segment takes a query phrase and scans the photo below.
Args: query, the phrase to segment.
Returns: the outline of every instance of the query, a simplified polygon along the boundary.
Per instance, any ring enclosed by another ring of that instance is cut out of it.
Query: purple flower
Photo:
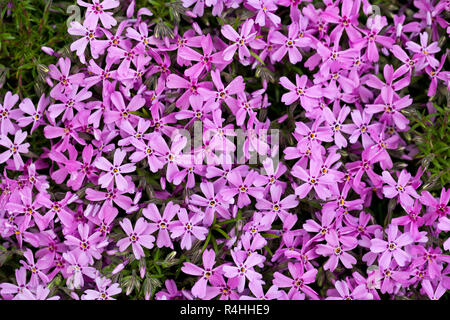
[[[249,205],[251,202],[249,195],[257,199],[263,198],[263,188],[254,186],[253,187],[256,177],[259,173],[252,171],[246,175],[245,180],[243,180],[241,175],[235,172],[231,172],[227,175],[227,179],[229,183],[230,187],[222,191],[222,196],[224,201],[229,201],[235,197],[238,193],[238,199],[237,203],[239,208]]]
[[[419,63],[427,62],[431,67],[435,68],[439,65],[439,61],[434,57],[434,53],[440,52],[440,49],[437,42],[434,42],[428,45],[428,32],[424,32],[420,34],[420,41],[421,45],[417,44],[411,40],[406,43],[406,48],[415,53],[417,58],[421,59]]]
[[[386,197],[390,198],[394,198],[398,195],[400,203],[406,206],[412,207],[414,204],[414,200],[410,197],[418,198],[420,197],[415,190],[409,183],[412,175],[405,170],[402,170],[398,178],[398,182],[396,182],[388,171],[383,171],[382,176],[384,182],[389,185],[383,187],[383,193]]]
[[[69,75],[71,66],[70,58],[60,58],[58,61],[58,65],[60,70],[54,65],[49,65],[49,76],[59,82],[54,86],[50,92],[50,97],[57,99],[57,97],[65,93],[67,94],[71,92],[73,88],[73,85],[81,85],[84,80],[84,74],[80,73]]]
[[[207,286],[207,282],[213,283],[213,279],[217,277],[217,273],[219,273],[222,267],[220,266],[213,268],[215,264],[215,259],[216,255],[214,250],[205,250],[202,255],[202,259],[204,268],[201,268],[191,263],[187,262],[184,263],[181,269],[184,273],[196,276],[200,276],[200,279],[198,279],[192,288],[191,291],[194,296],[200,298],[204,298],[206,294]]]
[[[96,277],[95,282],[98,290],[89,289],[85,291],[81,298],[83,300],[116,300],[112,296],[119,294],[122,290],[119,284],[115,283],[111,284],[111,279],[107,279],[106,277]]]
[[[384,112],[380,120],[381,121],[389,120],[387,121],[392,122],[401,130],[405,129],[410,121],[399,111],[402,109],[407,107],[412,104],[413,100],[408,95],[399,99],[394,99],[394,92],[391,88],[387,88],[387,90],[382,90],[381,94],[384,104],[367,104],[365,110],[368,114],[372,114],[384,111]]]
[[[339,280],[335,282],[335,286],[337,293],[341,296],[330,296],[325,299],[330,300],[373,300],[373,295],[367,290],[365,285],[361,284],[357,286],[353,289],[349,286],[347,281],[339,281]]]
[[[192,246],[192,235],[199,240],[205,240],[208,229],[197,225],[202,219],[202,215],[195,214],[191,217],[188,216],[186,209],[182,208],[177,213],[179,221],[173,223],[168,227],[171,232],[171,237],[176,238],[182,236],[180,244],[182,249],[190,250]]]
[[[289,60],[293,65],[302,60],[302,56],[297,47],[309,47],[311,44],[311,39],[307,37],[298,37],[299,31],[299,27],[297,23],[293,23],[289,25],[287,37],[282,34],[278,31],[275,31],[272,35],[271,42],[280,45],[282,45],[273,53],[272,58],[276,61],[281,61],[287,52],[289,56]]]
[[[348,241],[343,238],[339,238],[336,230],[332,229],[324,236],[328,244],[318,244],[317,246],[316,253],[325,256],[330,256],[324,266],[324,270],[330,270],[331,272],[335,270],[340,260],[346,268],[351,269],[354,264],[356,264],[357,261],[353,256],[347,252],[357,246],[357,241]]]
[[[30,146],[30,143],[23,143],[28,135],[27,132],[23,132],[19,130],[15,133],[14,138],[14,142],[11,141],[6,135],[2,135],[0,139],[0,145],[1,145],[9,149],[0,154],[0,163],[6,162],[12,155],[16,171],[23,167],[24,163],[19,153],[27,153]]]
[[[387,233],[388,237],[388,242],[381,239],[371,239],[371,245],[370,250],[375,253],[382,253],[378,261],[379,265],[385,269],[389,267],[393,256],[398,265],[403,266],[410,260],[410,255],[403,250],[401,248],[410,244],[413,242],[413,238],[412,238],[409,233],[398,234],[398,226],[391,224],[388,229]]]
[[[88,224],[79,224],[77,229],[78,229],[79,238],[69,234],[65,236],[67,241],[63,242],[73,250],[74,254],[78,254],[83,255],[87,258],[90,264],[94,263],[94,259],[100,259],[101,255],[102,248],[107,245],[107,240],[102,240],[101,233],[99,232],[95,232],[90,235],[90,228]]]
[[[202,39],[201,44],[203,52],[203,55],[192,49],[186,46],[179,49],[178,54],[180,57],[189,61],[196,61],[197,63],[185,70],[184,74],[188,77],[198,79],[198,78],[204,70],[208,73],[211,69],[211,64],[220,64],[224,62],[222,58],[222,52],[212,53],[214,48],[211,37],[209,34]]]
[[[312,109],[317,99],[323,96],[322,90],[320,85],[316,85],[306,88],[306,86],[308,79],[306,75],[301,75],[303,76],[296,75],[296,85],[293,84],[288,78],[284,76],[280,78],[280,84],[287,89],[291,91],[282,95],[281,101],[285,103],[286,105],[290,105],[299,99],[302,106],[307,110]]]
[[[241,33],[239,34],[229,25],[225,25],[221,28],[221,32],[223,36],[234,43],[228,46],[223,52],[223,58],[226,62],[231,61],[237,49],[238,51],[239,58],[242,62],[246,57],[250,57],[250,52],[246,45],[249,44],[255,39],[257,32],[251,33],[254,23],[254,19],[248,19],[242,24],[241,29]]]
[[[85,25],[93,29],[97,27],[98,22],[99,18],[103,26],[107,29],[109,29],[117,24],[117,22],[112,16],[112,12],[107,12],[103,11],[115,8],[120,5],[120,1],[112,0],[108,0],[100,1],[92,0],[92,4],[87,3],[81,0],[77,0],[77,2],[80,6],[87,7],[86,16],[84,21]]]
[[[131,243],[134,256],[138,260],[145,256],[142,246],[149,249],[153,248],[154,246],[155,237],[149,234],[148,224],[142,216],[137,221],[133,229],[131,222],[128,218],[124,218],[120,223],[121,226],[127,235],[127,237],[122,239],[117,242],[118,250],[122,252],[128,248]]]
[[[117,149],[114,154],[114,160],[112,165],[106,158],[102,157],[97,158],[93,165],[106,172],[102,174],[99,178],[98,183],[101,184],[102,188],[109,188],[113,186],[114,180],[118,190],[125,191],[129,189],[129,184],[122,174],[132,172],[134,172],[136,169],[135,165],[129,163],[121,165],[126,155],[126,152],[120,149]]]
[[[305,182],[299,186],[295,189],[295,194],[301,199],[305,198],[312,188],[316,193],[319,198],[325,200],[332,195],[328,187],[331,184],[335,181],[335,177],[333,175],[329,175],[321,176],[321,168],[322,162],[318,160],[311,159],[310,164],[310,168],[307,173],[307,171],[299,165],[294,167],[292,171],[292,175],[300,179]]]
[[[316,278],[317,273],[317,269],[310,269],[305,272],[303,264],[299,263],[293,263],[289,262],[288,267],[290,274],[292,278],[287,277],[279,272],[274,272],[274,277],[273,284],[280,288],[290,288],[288,295],[290,300],[303,300],[304,298],[303,293],[309,296],[311,299],[316,300],[318,299],[318,295],[308,284],[314,283]]]
[[[245,251],[233,250],[232,249],[231,254],[235,264],[234,266],[225,265],[222,269],[226,277],[231,278],[238,278],[238,292],[242,292],[244,290],[246,279],[247,279],[251,282],[262,282],[262,275],[254,270],[254,266],[264,261],[265,257],[255,252],[249,255]]]
[[[3,105],[0,103],[0,132],[3,136],[9,134],[14,134],[16,131],[16,127],[11,120],[16,120],[22,116],[21,110],[13,109],[13,108],[18,101],[20,97],[16,94],[13,95],[9,90],[4,97]]]
[[[156,244],[158,248],[167,247],[173,248],[173,244],[170,238],[168,231],[172,223],[172,220],[177,214],[180,209],[179,205],[173,204],[173,202],[169,202],[165,207],[162,217],[155,204],[151,203],[148,207],[143,209],[142,214],[148,219],[152,221],[149,225],[149,233],[153,233],[157,230],[159,230],[157,239]]]
[[[24,99],[19,105],[19,107],[24,113],[29,115],[27,116],[18,117],[17,122],[20,127],[25,127],[32,123],[33,123],[32,127],[30,131],[31,135],[35,129],[40,125],[44,124],[43,118],[43,114],[49,103],[49,98],[42,94],[40,98],[36,109],[32,102],[29,98]]]

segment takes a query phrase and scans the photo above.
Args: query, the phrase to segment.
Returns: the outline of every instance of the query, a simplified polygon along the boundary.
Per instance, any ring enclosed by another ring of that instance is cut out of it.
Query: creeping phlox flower
[[[72,59],[44,46],[42,51],[55,58],[44,77],[48,87],[37,101],[8,91],[0,99],[0,233],[2,249],[16,253],[3,256],[16,267],[15,274],[0,279],[0,296],[4,299],[117,299],[131,295],[136,298],[165,300],[184,299],[272,299],[293,300],[316,299],[374,299],[402,297],[440,299],[450,287],[449,274],[450,189],[443,187],[438,194],[430,188],[428,172],[411,160],[419,152],[409,137],[411,108],[431,113],[450,86],[449,72],[445,70],[447,56],[438,39],[448,34],[448,2],[416,0],[411,7],[401,6],[392,16],[368,15],[373,6],[370,0],[326,0],[324,5],[302,0],[187,0],[158,7],[158,18],[147,8],[137,8],[139,2],[111,0],[77,1],[83,11],[83,21],[72,22],[67,31],[74,38],[69,49],[75,53]],[[428,93],[416,92],[415,83],[419,83]],[[421,126],[432,126],[433,117]],[[208,29],[199,27],[209,20]]]

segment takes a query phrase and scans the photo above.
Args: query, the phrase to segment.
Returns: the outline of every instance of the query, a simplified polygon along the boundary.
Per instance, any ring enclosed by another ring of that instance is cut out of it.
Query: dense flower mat
[[[47,90],[36,102],[8,91],[0,100],[0,161],[2,168],[0,207],[1,259],[3,277],[11,279],[0,284],[2,298],[7,299],[338,299],[440,299],[450,287],[449,191],[444,184],[431,191],[424,187],[428,172],[414,160],[418,148],[406,137],[411,128],[408,111],[415,107],[433,114],[436,101],[448,94],[449,72],[445,71],[446,49],[442,45],[450,30],[446,17],[450,9],[449,1],[415,0],[387,11],[366,0],[319,1],[279,0],[90,1],[76,1],[83,18],[71,22],[66,34],[73,37],[70,53],[47,47],[41,49],[55,60],[46,70]],[[407,90],[418,78],[422,92]]]

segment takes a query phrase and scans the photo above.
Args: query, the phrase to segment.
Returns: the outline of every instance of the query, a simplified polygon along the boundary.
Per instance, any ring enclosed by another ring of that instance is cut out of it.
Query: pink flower
[[[129,246],[131,244],[134,256],[138,260],[145,256],[142,246],[149,249],[153,248],[154,246],[155,237],[149,234],[148,229],[148,224],[142,216],[137,221],[133,229],[131,222],[128,218],[124,218],[120,223],[122,228],[129,237],[121,239],[116,243],[118,247],[121,252],[125,251]]]
[[[23,143],[28,135],[27,132],[23,132],[20,130],[15,133],[14,138],[14,142],[11,141],[6,135],[2,135],[0,139],[0,145],[1,145],[9,149],[0,154],[0,163],[4,163],[12,156],[16,170],[19,170],[24,164],[24,163],[19,153],[27,153],[30,146],[30,143]]]
[[[99,18],[103,26],[107,29],[109,29],[117,24],[117,22],[112,16],[112,12],[107,12],[103,11],[115,8],[120,5],[120,1],[112,0],[108,0],[100,1],[92,0],[92,4],[87,3],[81,0],[77,0],[77,3],[81,6],[88,8],[86,12],[86,17],[84,21],[85,25],[93,29],[97,27],[98,22]]]
[[[98,290],[89,289],[85,291],[81,298],[83,300],[116,300],[112,296],[119,294],[122,290],[117,282],[111,285],[111,280],[104,277],[96,277],[95,282]]]
[[[16,120],[22,116],[21,110],[17,109],[13,109],[16,103],[18,102],[19,98],[18,94],[13,94],[9,91],[5,93],[3,105],[0,103],[0,131],[1,135],[14,134],[16,131],[16,127],[11,120]]]
[[[318,98],[323,96],[321,85],[316,85],[306,88],[308,78],[305,74],[300,77],[297,73],[296,76],[296,85],[293,84],[288,78],[284,76],[280,78],[280,84],[284,87],[290,91],[290,92],[283,94],[281,101],[285,103],[286,105],[290,105],[300,99],[301,106],[307,110],[311,110],[314,106]]]
[[[213,283],[213,279],[217,277],[217,273],[220,273],[222,266],[214,267],[216,254],[215,254],[214,250],[205,250],[202,255],[202,259],[204,268],[201,268],[189,262],[185,262],[180,270],[187,274],[197,276],[201,276],[196,282],[192,288],[191,291],[194,296],[201,299],[205,297],[208,282]]]
[[[399,99],[394,99],[394,92],[392,88],[387,88],[387,90],[381,90],[381,96],[384,104],[367,104],[365,110],[368,114],[372,114],[384,111],[380,121],[388,120],[390,123],[392,122],[401,130],[405,129],[410,121],[399,111],[402,109],[407,107],[412,104],[413,100],[408,95]]]
[[[156,244],[158,248],[167,247],[173,248],[173,244],[170,238],[168,231],[172,223],[172,220],[177,214],[180,209],[179,205],[175,204],[171,201],[166,205],[162,217],[157,208],[155,204],[151,203],[148,207],[143,209],[142,214],[148,219],[152,221],[149,225],[148,233],[153,233],[157,230],[159,230],[157,239]]]
[[[239,208],[249,205],[251,202],[249,195],[257,199],[263,198],[263,188],[259,187],[253,186],[258,173],[253,171],[248,173],[243,181],[241,174],[234,172],[230,172],[227,177],[230,187],[222,191],[222,196],[225,201],[229,201],[233,198],[238,194],[238,201],[237,203]]]
[[[274,277],[273,284],[280,288],[290,288],[288,295],[290,300],[304,300],[304,294],[308,295],[312,300],[318,300],[318,295],[308,284],[314,283],[317,275],[317,269],[310,269],[305,272],[303,264],[299,263],[294,263],[288,262],[288,269],[292,278],[286,276],[279,272],[274,272]]]
[[[95,232],[90,235],[90,228],[88,224],[78,224],[78,230],[79,238],[76,237],[70,234],[66,235],[66,239],[65,244],[73,249],[74,253],[86,256],[86,257],[91,265],[94,261],[94,258],[98,260],[101,256],[102,248],[107,245],[107,240],[103,240],[100,232]]]
[[[94,166],[106,172],[102,174],[99,178],[98,183],[101,184],[102,188],[109,188],[113,186],[114,180],[118,190],[122,191],[126,191],[129,186],[129,184],[122,174],[127,173],[134,172],[136,169],[135,165],[131,164],[122,164],[123,161],[126,155],[126,152],[120,149],[117,149],[114,154],[114,164],[111,164],[106,158],[102,157],[99,158],[94,162]]]
[[[383,187],[383,193],[386,197],[391,198],[395,198],[398,194],[400,203],[411,208],[414,204],[414,200],[410,197],[418,198],[420,197],[415,190],[409,183],[412,175],[405,170],[402,170],[400,174],[397,182],[392,178],[391,174],[387,171],[383,171],[382,176],[384,182],[389,185]]]
[[[299,186],[295,189],[295,193],[301,199],[305,198],[312,188],[314,190],[319,198],[325,200],[331,196],[331,193],[328,187],[331,184],[335,182],[335,178],[333,175],[329,175],[321,176],[321,168],[322,162],[318,160],[311,159],[310,164],[310,168],[307,173],[307,171],[299,165],[295,166],[292,171],[292,175],[300,179],[306,183]]]
[[[248,255],[245,251],[231,250],[231,255],[234,260],[235,266],[231,266],[227,265],[223,266],[223,271],[225,276],[229,278],[238,278],[238,292],[242,292],[244,290],[246,279],[247,279],[251,282],[262,282],[262,275],[254,270],[253,267],[258,264],[264,261],[265,257],[255,252]]]
[[[440,52],[440,48],[438,46],[438,42],[434,42],[428,45],[428,32],[424,32],[420,34],[420,40],[421,46],[412,41],[408,41],[406,44],[406,48],[416,53],[416,55],[422,63],[426,61],[431,67],[435,68],[439,65],[439,61],[434,57],[434,53]]]
[[[388,229],[387,233],[388,237],[388,242],[381,239],[371,239],[371,245],[370,250],[375,253],[382,253],[378,261],[380,266],[386,270],[390,265],[392,258],[393,257],[399,266],[405,266],[406,262],[410,261],[410,255],[403,250],[401,248],[412,243],[413,240],[409,233],[398,234],[398,226],[391,224]]]
[[[316,253],[325,256],[330,256],[324,266],[324,270],[330,270],[331,272],[335,270],[340,260],[345,267],[346,268],[351,269],[354,264],[358,261],[350,254],[347,251],[351,250],[357,246],[357,241],[348,241],[344,238],[339,238],[336,230],[332,229],[324,236],[328,244],[318,244],[317,246]]]
[[[49,103],[49,98],[42,94],[40,98],[36,109],[32,102],[29,98],[24,99],[19,105],[19,108],[26,114],[29,116],[23,116],[17,119],[18,124],[21,128],[27,126],[32,123],[33,123],[32,127],[30,131],[31,135],[35,129],[39,126],[45,123],[42,118],[43,118],[43,114]]]
[[[289,61],[294,65],[302,60],[302,56],[300,52],[296,47],[309,47],[312,42],[310,38],[306,37],[298,37],[299,31],[299,27],[297,23],[293,23],[289,25],[287,37],[282,34],[278,31],[276,31],[272,34],[271,41],[273,43],[281,45],[273,54],[272,57],[275,61],[281,61],[284,56],[288,53],[289,57]]]
[[[238,50],[239,58],[241,61],[250,56],[250,52],[246,45],[250,43],[255,39],[257,32],[251,33],[254,23],[254,19],[248,19],[241,25],[241,34],[239,34],[234,30],[232,26],[228,25],[224,25],[221,29],[222,35],[229,40],[235,42],[228,46],[223,52],[223,59],[226,61],[231,61],[237,49]]]
[[[203,55],[192,49],[186,46],[179,49],[178,54],[180,57],[189,61],[196,61],[197,63],[185,70],[184,74],[188,77],[198,79],[201,74],[204,70],[208,73],[211,69],[211,64],[220,64],[224,62],[222,58],[222,52],[212,53],[214,48],[211,37],[209,34],[202,39],[201,43],[203,51]]]
[[[197,225],[202,219],[202,215],[195,214],[191,217],[188,216],[186,209],[182,208],[177,213],[179,221],[172,223],[169,228],[172,238],[176,238],[182,236],[180,244],[182,249],[190,250],[192,246],[192,235],[199,240],[205,240],[208,229]]]
[[[331,296],[326,298],[328,300],[373,300],[373,294],[369,293],[364,284],[360,284],[353,289],[349,286],[347,281],[339,281],[339,280],[335,282],[335,287],[337,292],[340,296],[339,297],[335,296]]]

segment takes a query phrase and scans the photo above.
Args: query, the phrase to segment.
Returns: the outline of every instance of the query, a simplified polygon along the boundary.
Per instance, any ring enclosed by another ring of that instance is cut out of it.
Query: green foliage
[[[55,58],[47,55],[41,50],[41,46],[62,49],[73,40],[68,36],[66,22],[68,18],[66,9],[70,2],[33,0],[0,0],[0,97],[8,91],[19,94],[21,99],[27,97],[36,102],[45,87],[43,73],[39,65],[46,66],[55,62]]]
[[[426,171],[428,181],[425,183],[424,188],[429,189],[439,189],[443,186],[448,185],[450,181],[450,170],[449,166],[450,156],[450,137],[449,114],[450,108],[446,100],[439,103],[433,103],[434,111],[430,112],[425,108],[420,112],[413,112],[410,118],[411,124],[411,129],[409,133],[412,135],[412,140],[419,149],[419,153],[416,155],[416,159],[420,159],[420,163]]]

